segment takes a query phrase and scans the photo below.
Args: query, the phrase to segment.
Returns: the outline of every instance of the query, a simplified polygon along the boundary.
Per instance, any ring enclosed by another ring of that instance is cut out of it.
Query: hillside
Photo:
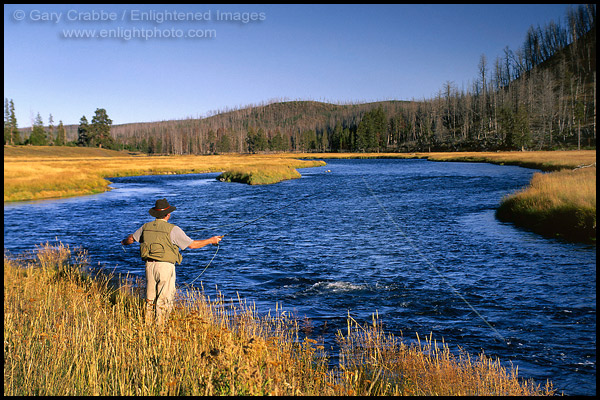
[[[351,136],[350,130],[355,130],[365,113],[381,107],[388,115],[398,115],[409,102],[399,101],[387,101],[358,104],[339,105],[313,101],[291,101],[251,106],[214,115],[206,118],[119,125],[113,127],[112,132],[116,139],[127,145],[140,147],[130,147],[151,153],[200,154],[225,152],[284,151],[332,150],[330,144],[323,145],[323,135],[327,134],[327,143],[336,126],[347,130],[346,135]],[[260,135],[265,144],[255,149],[250,148],[249,141],[253,135]]]

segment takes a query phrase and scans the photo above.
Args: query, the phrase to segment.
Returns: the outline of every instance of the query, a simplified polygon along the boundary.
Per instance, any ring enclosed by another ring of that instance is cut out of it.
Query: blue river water
[[[215,174],[170,175],[112,178],[112,192],[70,199],[8,204],[4,205],[4,247],[11,255],[33,250],[37,244],[59,242],[88,250],[91,263],[135,276],[145,276],[137,243],[125,249],[118,242],[151,218],[147,211],[163,196],[177,208],[170,219],[195,240],[228,233],[209,267],[193,285],[202,284],[207,292],[216,287],[227,299],[239,296],[265,314],[278,306],[310,322],[313,334],[332,344],[337,330],[345,327],[348,314],[364,324],[377,312],[385,330],[410,340],[432,334],[433,338],[476,355],[482,351],[508,365],[518,366],[520,378],[531,378],[542,385],[550,379],[559,393],[571,395],[596,395],[596,247],[546,238],[495,219],[494,212],[503,196],[525,187],[535,170],[511,166],[453,162],[443,163],[420,160],[330,160],[325,167],[302,169],[300,179],[262,186],[218,182]],[[183,251],[184,262],[176,268],[178,286],[194,281],[216,252],[214,246]],[[267,216],[236,231],[243,223]]]

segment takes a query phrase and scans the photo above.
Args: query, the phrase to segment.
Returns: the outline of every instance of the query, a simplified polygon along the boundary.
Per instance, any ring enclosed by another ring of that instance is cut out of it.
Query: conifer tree
[[[21,137],[18,129],[16,116],[15,115],[14,103],[12,99],[10,101],[5,97],[4,110],[4,144],[18,145],[21,144]]]
[[[64,146],[66,143],[66,130],[63,124],[63,123],[61,119],[57,128],[57,136],[55,141],[55,145],[60,146]]]
[[[10,118],[9,103],[7,98],[5,98],[4,107],[4,144],[13,144],[12,137],[12,129],[10,121]]]
[[[114,146],[114,142],[110,134],[110,132],[112,121],[108,116],[106,110],[102,108],[96,109],[94,117],[93,116],[89,130],[89,134],[91,146],[98,147],[112,148]]]
[[[47,145],[47,139],[42,118],[38,111],[38,113],[33,123],[32,132],[29,139],[29,143],[32,145],[39,146]]]
[[[52,145],[55,141],[54,132],[54,122],[52,114],[49,114],[49,118],[48,120],[49,126],[48,124],[47,139],[47,143]]]
[[[80,120],[80,123],[78,127],[78,133],[77,146],[83,147],[87,147],[90,146],[89,127],[89,125],[87,119],[84,114]]]
[[[21,140],[20,133],[18,129],[16,116],[15,113],[14,103],[12,99],[11,99],[9,103],[10,113],[10,123],[12,131],[12,136],[11,136],[13,144],[18,145],[16,144],[21,144]]]

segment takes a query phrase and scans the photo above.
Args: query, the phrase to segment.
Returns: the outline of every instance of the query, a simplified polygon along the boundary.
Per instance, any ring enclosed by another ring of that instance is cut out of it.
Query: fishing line
[[[211,264],[214,259],[216,256],[220,248],[219,244],[217,242],[217,248],[213,256],[209,262],[204,268],[200,274],[192,281],[188,284],[186,285],[190,286],[192,285],[194,281],[196,281],[199,277],[203,276],[202,275]]]
[[[281,210],[315,195],[317,193],[313,193],[288,203],[260,216],[257,218],[247,221],[242,225],[236,229],[232,230],[221,236],[221,240],[225,237],[239,230],[260,220]],[[216,256],[220,248],[219,243],[216,244],[217,248],[213,256],[209,262],[202,271],[193,281],[186,285],[190,286],[192,283],[202,276],[202,275],[207,269],[211,264]],[[235,224],[229,224],[232,225],[237,225]]]
[[[362,179],[370,193],[376,200],[379,206],[385,213],[390,221],[394,224],[396,228],[404,237],[413,249],[429,266],[452,290],[462,301],[466,303],[473,312],[491,329],[508,345],[510,343],[486,320],[471,304],[441,273],[425,255],[416,247],[411,239],[404,232],[385,207],[378,197],[373,191],[363,176]]]

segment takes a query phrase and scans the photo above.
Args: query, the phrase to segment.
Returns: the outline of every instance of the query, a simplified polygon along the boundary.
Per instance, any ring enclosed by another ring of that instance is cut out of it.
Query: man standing
[[[166,199],[159,199],[149,211],[150,215],[157,219],[145,224],[121,242],[124,245],[129,245],[136,241],[140,243],[140,251],[141,257],[146,263],[146,279],[147,283],[146,298],[146,323],[151,324],[154,319],[154,308],[156,308],[156,325],[164,325],[172,309],[175,292],[175,263],[181,263],[182,257],[179,251],[187,248],[194,249],[201,248],[209,244],[217,245],[223,236],[216,236],[203,240],[192,240],[178,226],[168,223],[172,212],[177,208],[170,205]]]

